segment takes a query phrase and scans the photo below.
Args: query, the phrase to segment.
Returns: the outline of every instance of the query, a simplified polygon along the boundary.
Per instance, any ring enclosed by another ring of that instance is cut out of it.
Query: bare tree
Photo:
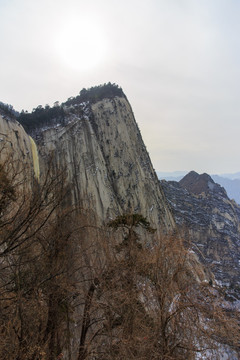
[[[105,266],[98,279],[97,286],[91,289],[91,296],[89,292],[88,324],[91,324],[95,336],[94,341],[88,342],[88,351],[84,356],[77,359],[160,359],[164,360],[201,358],[216,359],[220,358],[221,351],[228,351],[237,358],[239,325],[235,313],[228,308],[219,288],[210,284],[203,278],[201,282],[197,275],[198,269],[192,269],[192,255],[178,234],[165,235],[158,239],[149,236],[153,231],[148,222],[140,214],[127,214],[117,218],[108,225],[117,230],[123,229],[122,238],[105,244]],[[138,230],[144,228],[146,233]],[[101,319],[97,324],[96,319]]]
[[[71,239],[76,228],[75,224],[76,212],[74,208],[69,209],[62,205],[68,191],[64,180],[64,173],[54,173],[50,168],[41,184],[34,182],[31,189],[27,178],[24,178],[10,158],[1,165],[0,180],[1,185],[0,194],[1,213],[0,218],[0,306],[1,310],[0,325],[2,336],[0,342],[0,359],[55,359],[59,352],[66,344],[66,335],[62,333],[67,316],[71,295],[71,283],[69,275],[69,261],[68,252],[71,247]],[[11,165],[11,173],[5,170]]]

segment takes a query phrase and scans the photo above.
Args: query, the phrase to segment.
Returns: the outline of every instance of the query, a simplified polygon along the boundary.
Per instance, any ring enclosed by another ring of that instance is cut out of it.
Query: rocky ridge
[[[240,208],[234,201],[229,199],[224,188],[214,182],[209,175],[205,174],[200,175],[195,172],[189,172],[180,182],[170,181],[160,181],[173,212],[177,225],[181,227],[189,230],[192,243],[192,249],[197,255],[203,264],[212,270],[218,283],[227,288],[229,297],[233,300],[240,299],[240,218]]]

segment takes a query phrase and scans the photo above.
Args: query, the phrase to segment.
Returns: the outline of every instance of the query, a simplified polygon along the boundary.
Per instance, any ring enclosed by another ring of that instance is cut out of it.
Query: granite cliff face
[[[141,213],[145,216],[159,229],[171,229],[174,225],[173,219],[142,139],[129,103],[125,97],[115,97],[110,99],[106,98],[91,105],[89,102],[64,106],[64,125],[58,124],[47,129],[39,129],[35,134],[40,160],[40,166],[42,173],[47,163],[46,160],[50,153],[57,168],[66,168],[72,191],[72,203],[81,202],[85,206],[94,208],[99,218],[103,221],[108,221],[120,213],[129,212],[136,212]]]
[[[187,228],[190,232],[190,236],[193,243],[192,249],[198,256],[202,263],[209,267],[213,272],[217,281],[228,289],[229,298],[236,299],[240,299],[240,207],[233,201],[229,199],[224,188],[214,182],[209,175],[205,174],[200,175],[195,172],[189,172],[180,182],[170,181],[161,181],[164,191],[173,211],[177,225]]]
[[[37,117],[37,125],[32,128],[33,119],[29,122],[30,132],[34,140],[28,136],[21,125],[15,120],[14,115],[4,114],[0,121],[0,130],[3,147],[1,155],[12,153],[26,168],[26,164],[40,181],[49,166],[48,161],[50,157],[56,169],[65,169],[67,173],[67,180],[71,189],[71,204],[80,204],[86,208],[93,209],[101,224],[125,212],[138,212],[146,216],[159,231],[173,228],[175,224],[147,152],[137,125],[130,104],[118,87],[113,89],[119,96],[102,96],[100,101],[88,101],[79,102],[77,98],[69,98],[67,102],[59,106],[50,109],[53,115],[50,122],[42,124]],[[36,116],[44,109],[39,106],[35,111]],[[99,89],[109,91],[108,85]]]

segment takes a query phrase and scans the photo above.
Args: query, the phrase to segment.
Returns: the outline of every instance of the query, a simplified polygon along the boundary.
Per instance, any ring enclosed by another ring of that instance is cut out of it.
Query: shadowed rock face
[[[220,186],[214,182],[210,175],[206,174],[207,173],[201,174],[196,173],[198,172],[192,171],[191,171],[179,181],[179,183],[181,187],[186,189],[191,193],[198,195],[204,192],[208,192],[215,189],[215,192],[222,193],[223,196],[227,196],[226,195],[225,189]]]
[[[83,202],[83,205],[94,208],[99,218],[104,221],[108,221],[112,218],[124,212],[137,212],[147,217],[152,224],[160,230],[173,228],[174,222],[155,172],[153,168],[129,103],[125,97],[115,97],[111,99],[104,99],[92,105],[88,103],[75,104],[65,108],[65,125],[55,124],[53,128],[39,130],[35,137],[38,145],[42,172],[46,164],[46,158],[50,153],[53,158],[57,168],[67,168],[69,182],[72,190],[72,203]]]
[[[180,226],[188,228],[193,245],[192,249],[197,254],[201,261],[212,269],[218,281],[228,288],[229,296],[240,298],[240,213],[240,207],[233,201],[228,198],[224,188],[214,182],[208,174],[200,175],[194,172],[190,172],[180,182],[168,181],[161,181],[164,191],[175,216],[176,223]]]

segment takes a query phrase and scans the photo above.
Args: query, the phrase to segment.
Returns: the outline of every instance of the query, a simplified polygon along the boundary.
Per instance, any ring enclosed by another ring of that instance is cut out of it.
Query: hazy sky
[[[12,104],[18,110],[25,109],[30,110],[39,105],[51,104],[55,101],[65,101],[68,97],[77,95],[81,89],[111,81],[120,85],[129,99],[154,166],[157,171],[194,170],[199,172],[218,173],[235,172],[240,171],[239,157],[240,147],[240,0],[234,0],[53,0],[0,0],[0,101]]]

